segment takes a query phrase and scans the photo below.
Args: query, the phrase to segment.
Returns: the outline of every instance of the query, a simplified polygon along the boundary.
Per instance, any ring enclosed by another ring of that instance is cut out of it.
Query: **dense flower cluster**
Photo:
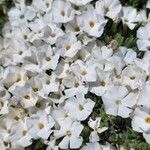
[[[99,145],[100,133],[107,131],[108,127],[101,127],[101,117],[92,118],[90,115],[94,110],[95,102],[91,99],[84,96],[89,92],[102,97],[105,110],[108,115],[119,116],[126,118],[131,117],[133,130],[142,133],[147,143],[150,143],[150,100],[149,96],[150,92],[150,82],[149,78],[150,70],[150,17],[146,15],[146,10],[138,11],[134,7],[122,6],[119,0],[100,0],[96,1],[88,0],[33,0],[30,6],[25,5],[24,0],[17,0],[15,6],[8,12],[9,22],[4,26],[3,33],[4,38],[0,40],[0,116],[0,149],[4,150],[8,148],[20,150],[32,144],[33,140],[41,138],[47,146],[47,150],[68,149],[95,150],[108,150],[113,149],[106,140],[106,145]],[[143,58],[138,58],[137,54],[134,50],[124,46],[118,47],[117,42],[113,40],[108,46],[98,39],[103,33],[109,18],[115,22],[121,22],[132,30],[140,23],[141,25],[137,31],[137,45],[139,50],[146,51]],[[86,120],[91,131],[89,138],[89,143],[85,143],[84,139],[81,135],[84,128],[83,121]],[[150,8],[150,0],[147,2],[147,8]]]

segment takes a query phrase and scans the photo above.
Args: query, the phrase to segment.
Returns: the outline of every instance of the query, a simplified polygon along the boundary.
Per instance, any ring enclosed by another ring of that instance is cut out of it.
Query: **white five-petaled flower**
[[[70,120],[71,121],[67,121],[66,124],[60,127],[60,130],[55,130],[54,133],[54,137],[57,139],[61,138],[62,136],[63,138],[59,144],[59,147],[62,149],[67,149],[69,148],[74,149],[78,149],[81,145],[83,141],[83,139],[80,135],[83,129],[83,125],[79,124],[81,123],[76,121],[74,122]]]
[[[84,12],[79,16],[77,18],[78,23],[81,29],[90,35],[90,36],[99,37],[102,35],[104,28],[105,24],[106,26],[107,21],[102,15],[98,14],[94,8],[92,7],[91,7],[86,11]]]
[[[150,24],[149,23],[145,25],[146,26],[140,27],[137,31],[137,36],[138,40],[137,41],[137,45],[139,49],[140,50],[145,51],[149,51],[150,49],[150,43],[149,38],[150,40],[150,33],[149,35],[150,31]]]
[[[150,115],[149,110],[142,110],[138,108],[136,108],[134,112],[134,115],[132,119],[132,127],[134,131],[135,129],[135,131],[143,133],[143,135],[145,139],[147,142],[148,143],[150,144]]]
[[[99,141],[99,135],[97,135],[107,130],[108,128],[107,127],[103,127],[101,128],[100,126],[101,118],[99,117],[94,120],[90,118],[90,120],[88,122],[89,127],[93,129],[95,131],[92,131],[89,138],[90,142],[95,142]]]
[[[115,86],[113,87],[102,96],[102,98],[104,105],[106,113],[109,114],[116,116],[117,116],[117,115],[122,117],[125,118],[129,117],[130,113],[133,111],[132,108],[136,103],[137,101],[137,95],[138,97],[137,93],[132,93],[134,92],[129,93],[129,92],[125,86]]]
[[[28,131],[30,135],[36,139],[39,138],[48,139],[48,138],[52,132],[52,129],[50,129],[54,126],[55,122],[51,116],[50,115],[49,113],[48,115],[46,111],[41,111],[37,112],[37,114],[33,115],[29,118],[28,117],[26,121],[27,125],[27,128],[30,130]]]
[[[53,3],[52,7],[52,11],[53,21],[55,23],[65,23],[70,21],[73,20],[74,16],[74,10],[73,10],[70,2],[62,0],[55,0]]]
[[[123,24],[127,25],[132,31],[134,29],[137,23],[136,22],[137,14],[137,10],[134,8],[129,6],[127,7],[123,7],[123,16],[122,19],[121,17]]]
[[[85,5],[94,0],[66,0],[69,1],[74,4],[80,6]]]
[[[117,0],[112,0],[114,1],[108,0],[100,0],[96,2],[96,9],[97,13],[108,17],[114,20],[114,21],[118,21],[118,20],[122,15],[122,7],[119,1]]]
[[[95,102],[88,98],[89,99],[84,98],[84,95],[83,94],[79,94],[77,95],[75,96],[77,97],[72,97],[67,100],[65,105],[64,108],[67,109],[70,114],[71,117],[78,120],[78,121],[82,121],[86,119],[91,113],[94,107],[95,103]],[[74,113],[75,112],[77,113]],[[79,115],[76,115],[77,114]]]
[[[71,58],[75,56],[77,53],[80,48],[81,50],[81,42],[77,40],[76,36],[72,33],[68,33],[63,36],[58,38],[56,42],[56,50],[55,50],[57,54],[60,54],[62,56],[71,57]]]

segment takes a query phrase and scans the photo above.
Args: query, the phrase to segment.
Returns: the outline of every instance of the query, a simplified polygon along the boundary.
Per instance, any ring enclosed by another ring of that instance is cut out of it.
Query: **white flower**
[[[140,27],[137,31],[137,36],[138,40],[137,41],[137,45],[139,49],[140,50],[145,51],[149,51],[150,49],[150,43],[149,38],[150,40],[150,33],[149,35],[150,31],[150,24],[145,25],[144,27]]]
[[[97,13],[101,15],[106,16],[114,20],[115,21],[116,21],[120,18],[122,9],[122,7],[119,1],[117,0],[112,0],[114,1],[108,0],[100,0],[96,2],[96,9]]]
[[[42,71],[42,70],[39,65],[39,62],[38,62],[36,50],[33,50],[32,53],[31,57],[25,59],[23,64],[23,68],[28,71],[31,72],[35,73],[38,72],[38,73]]]
[[[12,122],[9,118],[5,117],[1,117],[0,120],[0,140],[2,140],[6,142],[9,142],[10,133],[12,124]]]
[[[30,106],[35,106],[36,103],[38,99],[38,96],[35,94],[30,86],[26,84],[25,86],[21,87],[16,87],[13,93],[14,94],[14,98],[20,103],[21,103],[21,105],[25,108],[32,107]]]
[[[85,5],[90,2],[94,0],[66,0],[69,1],[74,4],[78,6]]]
[[[57,38],[63,36],[64,34],[64,33],[59,27],[54,24],[51,24],[43,28],[43,35],[42,39],[47,42],[51,44],[52,45],[56,43]]]
[[[72,33],[68,33],[61,37],[57,39],[56,45],[57,49],[56,48],[56,53],[61,54],[59,55],[64,56],[71,57],[71,58],[75,56],[79,49],[81,49],[81,42],[77,40],[76,36],[71,32]]]
[[[11,9],[10,10],[8,13],[9,19],[11,23],[12,26],[17,26],[21,25],[20,26],[24,24],[27,24],[27,20],[31,21],[36,15],[35,11],[34,10],[31,6],[26,7],[24,1],[21,1],[21,4],[18,5],[18,7],[14,7]]]
[[[145,71],[135,65],[130,65],[128,66],[124,69],[122,73],[123,77],[123,84],[127,85],[131,87],[131,89],[135,89],[138,88],[140,89],[144,84],[146,80],[146,73],[144,72]]]
[[[86,119],[91,113],[94,107],[95,103],[95,101],[94,103],[91,99],[87,98],[89,99],[85,99],[83,94],[78,94],[80,95],[76,95],[76,97],[69,98],[66,102],[65,106],[63,107],[69,111],[71,117],[77,119],[78,121],[82,121]],[[75,112],[77,113],[74,113]],[[76,115],[77,114],[79,115]]]
[[[132,111],[132,107],[136,104],[137,98],[137,93],[130,92],[130,94],[128,91],[126,87],[122,86],[117,86],[113,87],[107,92],[102,96],[102,98],[104,105],[106,113],[109,114],[116,116],[118,115],[124,118],[130,117],[129,116]]]
[[[38,76],[34,76],[36,77],[32,77],[27,81],[27,85],[30,85],[28,86],[32,88],[32,92],[38,94],[39,95],[41,90],[42,90],[43,87],[41,82]]]
[[[150,132],[146,133],[143,133],[143,136],[147,143],[150,144]]]
[[[150,0],[148,0],[146,5],[147,6],[145,7],[150,9]]]
[[[7,145],[6,146],[4,142],[1,138],[0,140],[0,148],[1,150],[5,150],[9,148],[9,144]],[[1,3],[1,2],[0,1],[0,3]]]
[[[80,135],[82,130],[83,130],[83,125],[80,124],[80,122],[76,122],[68,121],[65,125],[61,126],[60,130],[55,130],[54,133],[54,137],[57,139],[63,137],[64,137],[59,144],[59,147],[62,149],[67,149],[69,148],[74,149],[78,149],[81,145],[83,141],[83,139]]]
[[[27,125],[26,127],[26,122],[21,122],[17,124],[13,124],[12,128],[11,129],[10,141],[13,143],[15,143],[20,146],[25,147],[26,147],[32,144],[32,137],[28,132]]]
[[[84,45],[88,47],[89,45],[87,44],[93,41],[95,41],[95,37],[90,37],[86,34],[82,34],[78,36],[81,41],[83,44]],[[82,49],[84,48],[83,46]],[[83,32],[83,31],[82,30],[82,32]]]
[[[76,35],[77,34],[81,34],[82,32],[82,30],[81,30],[76,18],[74,19],[70,22],[66,24],[65,29],[66,27],[66,32],[71,32],[75,34]]]
[[[144,86],[141,91],[140,91],[138,100],[137,105],[138,105],[150,108],[150,103],[149,96],[148,96],[150,92],[150,83],[148,82],[146,82]]]
[[[74,11],[72,7],[71,8],[71,4],[70,2],[66,2],[63,0],[56,0],[53,2],[52,9],[53,22],[58,23],[65,23],[70,21],[73,20],[74,16]]]
[[[138,13],[136,20],[136,22],[140,22],[140,23],[144,24],[149,22],[149,15],[147,18],[146,10],[144,8],[142,11],[141,9]]]
[[[46,112],[44,111],[39,111],[37,114],[33,115],[29,118],[28,118],[26,122],[27,122],[27,126],[29,130],[29,134],[33,137],[37,139],[37,138],[41,138],[46,139],[49,137],[52,132],[51,128],[53,127],[55,123],[53,119],[50,115],[51,114],[46,114]]]
[[[99,143],[95,142],[96,143],[85,143],[87,144],[80,149],[82,150],[102,150],[100,147]]]
[[[100,119],[99,117],[97,118],[94,120],[93,121],[90,117],[90,120],[88,122],[89,127],[93,129],[95,131],[92,131],[89,138],[90,142],[95,142],[99,141],[99,139],[98,132],[99,134],[107,130],[109,128],[105,127],[100,128],[101,117]]]
[[[6,118],[9,119],[10,122],[14,124],[16,123],[20,123],[22,120],[23,122],[23,120],[26,116],[27,115],[24,108],[15,106],[14,108],[12,107],[9,108],[9,113],[8,113]]]
[[[58,91],[54,92],[50,92],[48,95],[48,99],[52,101],[54,103],[58,103],[56,104],[60,103],[63,103],[66,98],[68,98],[64,95],[63,91],[63,87],[61,86],[60,85]]]
[[[32,106],[28,108],[27,109],[29,115],[36,114],[38,111],[43,110],[49,109],[49,105],[48,107],[49,103],[49,100],[47,100],[43,98],[39,98],[35,105],[36,106]]]
[[[134,64],[136,60],[137,56],[136,52],[131,49],[129,49],[126,47],[119,47],[119,49],[118,53],[115,54],[119,56],[124,58],[122,59],[124,60],[126,64]]]
[[[56,109],[52,110],[52,116],[56,122],[57,122],[59,126],[63,126],[64,125],[68,122],[73,121],[73,117],[72,119],[71,116],[68,110],[63,107],[57,107],[59,108],[54,108]]]
[[[84,146],[80,149],[83,150],[115,150],[109,146],[111,145],[101,145],[97,142],[93,142],[95,143],[86,143],[86,146]]]
[[[41,47],[37,54],[39,65],[39,67],[43,69],[44,70],[52,69],[53,70],[57,67],[59,56],[59,54],[54,54],[54,52],[52,48],[48,45],[45,45]]]
[[[7,114],[8,112],[8,101],[11,96],[10,95],[8,91],[2,87],[0,85],[0,115],[3,114]]]
[[[67,89],[64,89],[64,94],[65,92],[66,97],[72,97],[79,93],[80,93],[86,94],[88,91],[88,86],[86,85],[73,75],[68,75],[67,77],[63,78],[62,83],[65,87]]]
[[[79,60],[76,61],[76,62],[71,65],[71,68],[73,72],[77,77],[83,81],[88,82],[96,81],[97,77],[96,70],[95,72],[95,67],[92,62],[89,61],[89,62],[84,63],[83,61]]]
[[[81,15],[77,17],[78,24],[79,24],[81,29],[90,35],[90,36],[99,37],[102,35],[104,28],[104,27],[107,22],[107,21],[104,17],[97,13],[95,9],[93,8],[94,7],[90,8],[86,11],[81,14]]]
[[[35,0],[33,0],[32,3],[32,5],[36,11],[41,12],[47,12],[51,9],[53,0],[39,0],[38,2]]]
[[[23,86],[25,83],[27,79],[26,72],[24,69],[25,68],[21,68],[16,66],[9,66],[11,67],[7,67],[5,70],[4,75],[2,82],[5,88],[6,88],[11,92],[13,93],[16,87],[19,86]]]
[[[34,40],[34,34],[27,26],[23,25],[19,28],[14,28],[14,30],[12,30],[10,35],[9,36],[10,39],[13,38],[13,40],[20,41],[22,42],[20,43],[25,42],[25,44],[28,44],[28,42],[33,42]],[[10,45],[12,44],[10,43],[9,43]],[[31,45],[30,48],[32,47]]]
[[[142,110],[141,111],[138,107],[134,112],[134,115],[132,121],[132,127],[134,131],[135,129],[135,131],[143,133],[143,135],[145,139],[149,144],[150,142],[150,116],[149,112]]]
[[[58,64],[54,72],[56,74],[57,78],[62,78],[66,77],[68,72],[70,68],[69,67],[69,63],[68,63],[63,60],[61,60]]]
[[[125,66],[125,62],[124,62],[122,57],[121,56],[113,55],[113,56],[109,58],[109,64],[111,65],[105,66],[104,64],[104,69],[107,71],[114,71],[115,69],[115,73],[118,75],[121,74],[123,69]]]
[[[46,98],[50,92],[57,92],[59,89],[59,81],[57,79],[55,74],[53,74],[50,76],[49,76],[46,74],[42,74],[40,75],[42,86],[43,86],[41,91],[40,94],[42,96]]]
[[[43,142],[47,145],[49,146],[45,149],[47,150],[59,150],[59,146],[56,145],[56,139],[52,136],[51,135],[50,140],[46,141],[46,140]]]
[[[135,63],[136,65],[145,71],[148,76],[150,73],[150,52],[148,51],[146,52],[145,53],[142,59],[136,58]]]
[[[125,24],[132,30],[135,28],[136,24],[137,10],[134,8],[129,6],[127,7],[123,7],[123,17],[121,18],[123,22],[123,24]]]
[[[90,92],[91,92],[99,96],[103,96],[101,95],[105,94],[106,91],[110,89],[112,85],[112,81],[111,78],[112,72],[107,72],[102,70],[96,69],[98,76],[98,78],[96,82],[93,82],[89,83],[90,87]]]
[[[110,60],[112,57],[113,52],[112,48],[109,48],[105,46],[100,47],[96,46],[91,52],[92,57],[94,58],[93,63],[93,64],[97,65],[95,66],[101,70],[105,71],[109,71],[113,69],[114,67],[112,62],[110,62]]]
[[[10,46],[7,50],[8,55],[9,53],[9,57],[11,57],[12,61],[15,65],[18,63],[23,63],[24,59],[24,58],[29,57],[31,56],[31,52],[30,48],[27,47],[24,42],[18,41],[14,40],[16,41],[13,41],[10,45]]]
[[[101,109],[96,103],[98,99],[97,97],[102,98],[104,109],[107,114],[124,118],[131,117],[133,130],[142,133],[147,143],[150,143],[150,102],[149,98],[150,88],[150,38],[149,34],[150,30],[150,14],[147,14],[150,4],[148,0],[145,9],[140,10],[130,6],[122,6],[120,0],[33,0],[29,6],[26,0],[14,0],[14,5],[8,13],[9,20],[2,29],[3,37],[0,37],[0,149],[22,150],[31,145],[34,140],[41,139],[45,145],[47,150],[70,149],[93,150],[112,150],[111,144],[102,145],[98,142],[108,143],[102,139],[99,134],[105,131],[108,127],[101,127],[101,119],[98,114]],[[123,35],[127,29],[132,30],[135,36],[137,29],[137,45],[139,52],[134,51],[136,46],[130,43],[136,39],[125,36],[120,39],[118,33],[112,35],[118,29],[122,35],[122,24],[124,24],[123,29]],[[80,136],[84,133],[83,128],[90,127],[90,136],[84,139],[86,135]],[[89,138],[89,143],[85,143],[87,138]],[[89,99],[93,95],[95,100]],[[123,42],[128,45],[121,46]],[[8,143],[7,147],[2,143]],[[116,147],[121,149],[122,145]],[[114,29],[113,33],[109,32]]]

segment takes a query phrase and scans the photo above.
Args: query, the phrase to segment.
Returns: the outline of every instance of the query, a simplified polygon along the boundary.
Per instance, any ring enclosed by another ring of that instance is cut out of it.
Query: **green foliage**
[[[101,97],[97,96],[96,95],[89,92],[86,96],[88,98],[90,98],[96,102],[96,105],[94,111],[91,116],[94,120],[95,117],[101,117],[101,127],[108,127],[108,129],[107,131],[100,134],[100,142],[101,144],[105,144],[106,141],[110,143],[114,146],[116,147],[116,145],[122,145],[128,150],[130,150],[131,146],[133,148],[135,148],[135,150],[148,150],[150,149],[150,145],[146,143],[141,133],[136,132],[132,130],[131,125],[131,119],[129,118],[124,119],[124,118],[117,116],[115,116],[107,115],[105,112]],[[88,141],[88,138],[90,134],[91,130],[87,125],[87,121],[85,121],[84,124],[85,128],[82,133],[83,137]]]
[[[0,5],[0,36],[2,36],[2,29],[4,25],[8,20],[7,11],[8,13],[8,11],[14,4],[12,0],[5,0],[1,2]]]
[[[103,34],[100,38],[100,40],[103,40],[107,46],[112,40],[116,40],[118,44],[118,46],[125,46],[129,48],[131,48],[136,51],[137,51],[136,38],[136,32],[139,27],[139,26],[138,24],[134,30],[130,30],[127,26],[122,24],[122,22],[117,23],[113,23],[112,19],[111,21],[110,19],[105,27],[104,33]]]
[[[123,6],[130,6],[134,7],[138,9],[142,9],[145,8],[147,1],[148,0],[120,0],[120,2],[121,2]]]
[[[38,139],[39,140],[35,140],[32,145],[31,145],[24,149],[27,150],[45,150],[46,148],[46,146],[44,145],[42,140]]]

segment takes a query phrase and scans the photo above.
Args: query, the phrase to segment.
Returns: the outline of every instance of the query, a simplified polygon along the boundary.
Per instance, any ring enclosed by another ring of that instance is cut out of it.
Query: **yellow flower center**
[[[44,128],[44,124],[43,123],[39,123],[38,126],[38,127],[40,130]]]
[[[67,112],[65,115],[65,118],[69,117],[68,116]]]
[[[122,103],[121,100],[117,100],[114,102],[118,105],[120,105]]]
[[[145,119],[145,122],[149,124],[150,124],[150,117],[149,117]]]
[[[19,51],[18,54],[18,55],[22,55],[23,53],[23,51]]]
[[[62,15],[60,16],[65,16],[65,12],[62,10],[60,14]]]
[[[26,40],[28,37],[29,36],[25,35],[22,37]]]
[[[33,87],[35,88],[32,88],[34,92],[37,92],[39,89],[37,87]]]
[[[77,11],[80,9],[78,5],[77,7],[75,4],[74,9]]]
[[[71,137],[70,136],[72,135],[71,131],[68,131],[66,132],[67,136]]]
[[[22,136],[26,136],[27,132],[28,131],[24,130],[22,132]]]
[[[80,30],[81,29],[77,26],[76,28],[75,26],[75,32],[79,32]]]
[[[50,80],[46,80],[46,84],[48,85],[52,82]]]
[[[24,98],[24,99],[29,100],[30,100],[30,96],[29,95],[25,95]]]
[[[16,78],[16,82],[22,81],[21,80],[21,75],[18,74]]]
[[[39,102],[37,102],[35,106],[38,108],[39,108],[43,105]]]
[[[84,69],[81,73],[81,75],[85,76],[87,73],[86,69],[85,71]]]
[[[19,121],[20,119],[20,117],[18,116],[16,116],[15,115],[14,120]]]
[[[67,50],[71,49],[71,44],[70,46],[69,44],[65,46],[66,51]]]
[[[79,103],[79,108],[81,112],[84,108],[84,106],[80,104]]]
[[[130,76],[131,81],[132,80],[135,80],[136,77],[134,76]]]
[[[4,102],[2,101],[0,101],[0,109],[4,106]]]
[[[89,24],[92,29],[95,25],[95,22],[94,21],[90,21]]]
[[[76,88],[79,87],[79,83],[75,83],[75,86]]]
[[[45,60],[47,61],[51,61],[51,58],[50,57],[46,57]]]
[[[104,87],[106,84],[106,82],[104,81],[100,81],[100,85]]]
[[[47,1],[46,6],[48,8],[50,6],[48,2]]]

